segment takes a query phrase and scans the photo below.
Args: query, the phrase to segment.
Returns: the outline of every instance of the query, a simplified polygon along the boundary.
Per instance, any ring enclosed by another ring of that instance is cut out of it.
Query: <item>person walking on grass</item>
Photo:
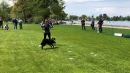
[[[44,38],[45,40],[47,35],[49,39],[51,39],[51,35],[50,28],[52,28],[52,27],[49,23],[49,21],[45,21],[45,24],[43,25],[44,29]]]
[[[85,20],[83,19],[81,20],[82,30],[86,30],[85,25]]]
[[[95,30],[95,26],[94,28],[95,23],[94,20],[92,20],[91,25],[93,31]]]
[[[0,18],[0,26],[3,30],[3,21],[1,17]]]

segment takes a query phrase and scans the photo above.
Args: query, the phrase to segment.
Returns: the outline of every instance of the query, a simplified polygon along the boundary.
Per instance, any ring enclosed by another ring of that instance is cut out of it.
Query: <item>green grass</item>
[[[56,38],[56,44],[55,49],[51,49],[50,46],[45,46],[43,51],[39,46],[38,46],[43,38],[43,30],[41,30],[40,25],[33,24],[29,24],[23,25],[23,29],[21,30],[18,28],[17,30],[13,29],[13,25],[9,23],[10,29],[11,30],[2,30],[0,29],[0,58],[0,73],[130,73],[130,46],[129,44],[130,40],[129,38],[117,37],[113,36],[113,33],[116,32],[128,34],[129,33],[130,35],[130,30],[123,29],[119,29],[103,28],[103,33],[96,33],[96,31],[92,31],[90,27],[85,27],[88,29],[86,30],[81,30],[81,26],[65,25],[55,25],[51,30],[51,36]],[[69,58],[75,58],[71,60]]]

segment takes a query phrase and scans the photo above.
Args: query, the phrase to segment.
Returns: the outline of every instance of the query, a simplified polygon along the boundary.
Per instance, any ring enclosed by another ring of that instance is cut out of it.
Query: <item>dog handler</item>
[[[50,27],[51,29],[52,27],[49,23],[49,21],[45,21],[45,25],[43,25],[44,27],[44,39],[46,39],[47,34],[48,36],[48,38],[51,39]]]

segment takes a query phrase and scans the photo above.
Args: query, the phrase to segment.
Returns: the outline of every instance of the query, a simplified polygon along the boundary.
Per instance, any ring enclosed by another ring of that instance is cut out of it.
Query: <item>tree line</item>
[[[10,7],[8,3],[4,1],[3,0],[0,4],[0,17],[1,17],[6,21],[8,21],[15,17],[15,18],[19,18],[23,19],[25,23],[30,21],[31,22],[42,22],[40,21],[48,19],[63,20],[81,20],[83,17],[84,19],[89,21],[93,19],[97,20],[102,17],[106,19],[106,20],[115,21],[126,21],[124,20],[130,21],[130,16],[128,16],[124,17],[120,15],[121,16],[115,16],[111,17],[106,14],[105,13],[105,17],[104,14],[100,14],[99,16],[94,17],[94,15],[90,16],[88,16],[84,14],[81,16],[73,15],[69,15],[64,11],[65,7],[65,2],[62,0],[13,0],[14,5]]]
[[[84,14],[81,16],[73,15],[69,15],[67,18],[67,20],[80,20],[84,19],[88,21],[90,21],[94,19],[95,20],[99,20],[99,18],[103,18],[108,21],[130,21],[130,16],[129,15],[125,17],[121,16],[122,15],[118,16],[113,16],[111,17],[106,14],[104,15],[106,16],[102,16],[105,14],[100,14],[100,15],[95,17],[95,19],[93,15],[92,16],[88,16]]]
[[[13,0],[14,5],[10,7],[9,8],[9,4],[7,2],[3,1],[0,4],[0,16],[4,19],[8,18],[9,19],[16,17],[14,18],[20,18],[24,20],[24,22],[30,21],[37,22],[41,22],[41,20],[45,20],[44,21],[47,19],[55,19],[59,20],[60,19],[64,19],[67,15],[68,14],[64,12],[65,6],[64,4],[66,3],[62,0]]]

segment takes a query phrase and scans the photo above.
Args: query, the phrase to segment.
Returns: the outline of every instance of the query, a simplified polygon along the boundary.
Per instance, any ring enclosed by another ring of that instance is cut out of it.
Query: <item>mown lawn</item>
[[[54,49],[51,49],[50,46],[45,46],[43,51],[39,46],[40,43],[43,38],[43,30],[41,30],[40,25],[32,24],[25,24],[23,25],[23,29],[21,30],[18,28],[17,30],[13,29],[13,25],[9,23],[10,29],[11,30],[0,30],[0,73],[130,73],[130,38],[117,37],[113,36],[114,31],[115,32],[120,33],[130,34],[130,30],[123,29],[119,29],[103,28],[103,33],[96,33],[96,31],[92,31],[90,27],[86,26],[87,30],[81,30],[81,26],[65,25],[55,25],[51,30],[51,35],[56,38],[56,45]]]

